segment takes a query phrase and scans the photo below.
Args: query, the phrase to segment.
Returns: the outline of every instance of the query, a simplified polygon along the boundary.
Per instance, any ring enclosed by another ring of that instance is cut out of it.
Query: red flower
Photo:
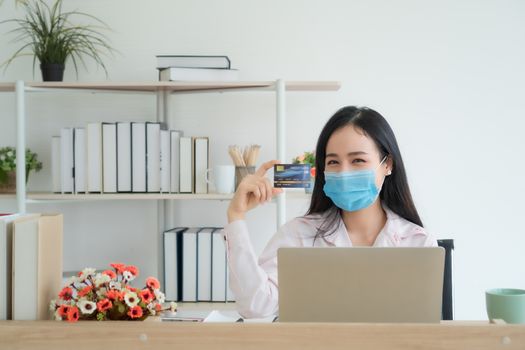
[[[157,279],[153,277],[150,277],[146,279],[146,284],[149,288],[154,289],[158,289],[160,288],[160,284],[158,280]]]
[[[126,285],[125,288],[130,291],[137,293],[138,291],[138,289],[134,287],[132,287],[128,285]]]
[[[139,295],[142,300],[145,304],[149,304],[155,297],[152,292],[148,289],[143,289],[145,290],[140,291]]]
[[[92,291],[93,287],[93,286],[89,285],[91,286],[87,286],[78,292],[78,297],[83,297],[90,293]]]
[[[137,275],[138,277],[139,271],[137,267],[132,265],[129,265],[125,267],[125,271],[129,271],[132,275],[136,277]]]
[[[112,302],[108,299],[104,299],[98,302],[97,303],[97,307],[98,311],[103,312],[113,307]]]
[[[114,271],[110,270],[106,270],[101,273],[104,274],[108,276],[112,279],[116,279],[116,273]]]
[[[110,266],[114,268],[118,274],[122,274],[125,270],[125,264],[119,263],[111,263]]]
[[[135,318],[139,318],[143,316],[143,312],[141,307],[140,306],[136,306],[131,308],[130,309],[127,314],[130,318],[134,319]]]
[[[155,310],[158,312],[160,312],[162,308],[162,307],[161,305],[157,303],[156,305],[155,303]]]
[[[72,298],[73,291],[72,290],[70,287],[65,287],[60,291],[59,296],[59,298],[68,301],[66,300],[71,300]]]
[[[79,309],[75,306],[71,306],[68,311],[67,314],[67,320],[70,322],[74,322],[78,321],[79,317]]]
[[[122,300],[123,296],[123,293],[116,290],[110,290],[106,293],[106,297],[112,300]]]
[[[60,305],[58,309],[58,314],[62,317],[66,317],[70,308],[70,306],[68,305],[62,304],[64,305]]]
[[[317,168],[313,167],[310,169],[310,173],[311,177],[315,177],[316,175],[316,169]]]

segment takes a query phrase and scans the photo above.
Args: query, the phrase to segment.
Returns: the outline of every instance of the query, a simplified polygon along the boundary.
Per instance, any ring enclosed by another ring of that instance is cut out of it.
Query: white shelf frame
[[[169,99],[172,94],[251,91],[274,91],[276,98],[276,158],[286,163],[286,91],[338,91],[341,83],[334,81],[318,81],[286,82],[282,79],[274,81],[252,82],[143,82],[139,83],[127,82],[104,82],[82,83],[54,82],[26,82],[19,80],[14,83],[0,83],[0,92],[15,92],[16,97],[17,139],[16,149],[17,155],[25,155],[26,149],[26,93],[50,92],[109,93],[155,94],[157,105],[157,121],[164,122],[169,121]],[[176,226],[173,218],[173,200],[230,200],[234,195],[204,194],[163,194],[155,193],[79,194],[27,193],[25,180],[26,176],[25,157],[17,156],[17,162],[16,183],[17,187],[16,199],[19,213],[27,213],[27,203],[64,202],[94,200],[157,200],[157,234],[162,232],[167,228]],[[286,191],[276,199],[277,229],[286,222]],[[158,275],[163,277],[162,252],[157,257]],[[162,251],[161,235],[157,235],[157,244],[158,252]],[[292,191],[293,198],[305,198],[304,194]],[[0,199],[10,198],[10,195],[0,195]]]
[[[9,92],[14,91],[16,95],[17,141],[16,149],[18,154],[25,154],[26,116],[25,103],[25,96],[27,92],[53,92],[130,93],[135,94],[139,93],[156,94],[157,106],[157,120],[165,122],[169,119],[169,98],[171,94],[246,91],[274,91],[276,95],[276,158],[286,162],[285,136],[286,132],[286,91],[337,91],[340,87],[340,83],[336,81],[293,81],[287,82],[283,80],[250,82],[89,82],[85,83],[67,82],[25,82],[20,80],[13,83],[0,83],[0,92]],[[25,181],[26,174],[25,157],[17,157],[17,171],[16,175],[17,187],[16,199],[19,213],[25,213],[27,209],[27,203],[39,203],[47,201],[66,201],[93,200],[98,196],[103,196],[96,199],[110,200],[127,199],[159,199],[159,226],[168,227],[170,223],[166,222],[170,217],[169,213],[171,208],[169,201],[174,200],[200,199],[207,200],[230,200],[231,196],[216,195],[174,194],[53,194],[32,194],[28,196]],[[277,198],[277,228],[286,222],[286,192]]]

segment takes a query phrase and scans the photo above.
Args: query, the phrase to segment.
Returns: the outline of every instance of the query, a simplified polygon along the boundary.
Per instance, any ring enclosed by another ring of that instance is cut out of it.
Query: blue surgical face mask
[[[376,200],[379,194],[380,190],[376,185],[376,171],[386,159],[385,157],[376,169],[371,169],[355,171],[339,172],[324,172],[325,182],[323,189],[325,193],[334,203],[338,207],[346,211],[357,211],[368,207]]]

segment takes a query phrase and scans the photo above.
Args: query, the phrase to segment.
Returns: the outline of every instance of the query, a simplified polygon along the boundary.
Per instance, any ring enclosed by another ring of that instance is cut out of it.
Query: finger
[[[278,160],[272,160],[262,164],[260,168],[258,169],[257,170],[255,174],[261,177],[263,177],[269,169],[274,168],[272,167],[276,164],[280,164],[282,162]]]
[[[265,178],[264,184],[265,184],[267,196],[267,201],[271,201],[273,193],[272,189],[272,185],[270,181],[269,180]]]
[[[278,195],[283,193],[283,189],[281,188],[272,188],[272,195]]]
[[[248,192],[251,193],[257,202],[260,202],[261,194],[259,187],[256,185],[251,185]]]
[[[262,203],[266,201],[267,199],[267,194],[266,187],[263,180],[256,185],[258,186],[261,193],[261,196],[259,202]]]

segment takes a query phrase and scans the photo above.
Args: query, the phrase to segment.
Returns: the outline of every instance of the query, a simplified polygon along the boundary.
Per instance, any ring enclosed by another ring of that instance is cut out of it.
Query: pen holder
[[[235,189],[237,189],[239,185],[243,178],[249,174],[254,174],[255,172],[255,166],[245,166],[247,167],[240,166],[236,166],[235,169]]]

